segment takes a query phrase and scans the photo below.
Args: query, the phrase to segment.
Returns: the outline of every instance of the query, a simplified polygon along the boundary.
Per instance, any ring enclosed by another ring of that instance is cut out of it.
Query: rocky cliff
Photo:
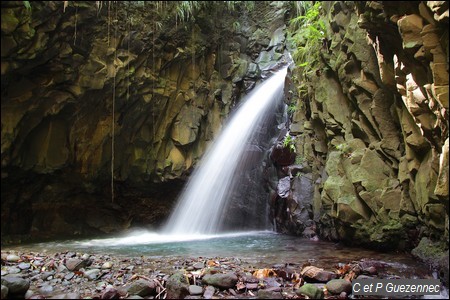
[[[274,158],[279,167],[272,208],[279,230],[309,236],[317,234],[324,238],[384,249],[416,249],[412,252],[424,259],[434,258],[433,263],[444,266],[448,283],[448,143],[448,2],[440,1],[416,2],[387,2],[383,1],[349,2],[322,2],[320,18],[326,29],[316,61],[297,61],[297,66],[291,73],[291,97],[286,101],[296,107],[288,124],[290,137],[295,141],[296,154],[287,161]]]
[[[247,91],[283,58],[289,39],[285,40],[286,22],[291,17],[284,2],[254,2],[255,8],[232,9],[219,3],[192,11],[164,2],[143,3],[39,2],[2,2],[1,82],[2,86],[2,239],[16,235],[37,237],[111,232],[137,225],[150,224],[156,227],[167,217],[184,182],[221,126],[224,119]],[[271,192],[271,215],[278,231],[313,237],[318,234],[323,238],[384,249],[412,249],[416,256],[447,266],[448,251],[448,1],[414,2],[322,2],[316,25],[317,34],[290,49],[294,54],[301,47],[303,54],[294,57],[297,66],[292,68],[285,89],[289,118],[270,156],[276,169],[266,171]]]
[[[194,9],[170,2],[101,2],[64,1],[44,2],[13,1],[1,3],[1,37],[2,207],[2,238],[16,235],[37,237],[111,232],[137,225],[157,226],[167,217],[184,182],[221,126],[224,119],[247,91],[281,60],[284,52],[285,4],[278,2],[256,2],[254,8],[230,7],[218,2]]]

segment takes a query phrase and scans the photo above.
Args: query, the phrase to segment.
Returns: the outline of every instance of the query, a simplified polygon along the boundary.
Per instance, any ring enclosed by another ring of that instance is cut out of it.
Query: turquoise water
[[[224,257],[237,258],[261,267],[287,263],[296,264],[303,264],[309,262],[313,265],[330,270],[339,263],[349,263],[362,260],[375,260],[385,263],[382,271],[409,278],[431,276],[431,272],[424,264],[420,263],[407,254],[389,253],[382,253],[366,249],[345,247],[329,242],[312,240],[265,231],[259,232],[245,232],[216,235],[202,235],[182,236],[162,235],[158,233],[141,230],[131,232],[121,236],[98,239],[58,241],[17,246],[8,248],[12,250],[48,252],[71,251],[94,254],[106,254],[122,256],[143,256],[156,259],[171,258]]]

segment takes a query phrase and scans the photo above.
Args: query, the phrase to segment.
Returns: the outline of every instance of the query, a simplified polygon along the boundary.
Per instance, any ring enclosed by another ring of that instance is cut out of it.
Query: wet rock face
[[[292,71],[291,96],[287,101],[299,108],[290,115],[288,132],[295,138],[296,159],[301,158],[310,168],[313,190],[309,199],[313,208],[313,220],[322,237],[382,248],[404,248],[411,249],[417,245],[423,235],[448,242],[448,11],[448,2],[417,2],[400,5],[394,3],[369,1],[355,4],[339,2],[323,2],[323,20],[327,27],[326,39],[328,49],[322,49],[319,54],[322,64],[307,74],[302,74],[300,67]],[[281,226],[287,228],[296,214],[291,210],[285,218],[280,218]],[[290,167],[279,168],[278,179],[286,176]],[[294,192],[291,185],[290,195],[300,195],[302,191]],[[301,86],[301,91],[297,92],[296,85]]]
[[[80,234],[116,231],[133,225],[146,224],[158,226],[168,214],[182,186],[181,181],[187,178],[211,141],[221,128],[223,120],[244,94],[274,66],[281,62],[284,51],[285,8],[265,3],[245,14],[237,14],[220,7],[198,12],[194,19],[181,24],[175,17],[166,19],[154,4],[119,3],[97,7],[95,3],[68,2],[68,6],[61,2],[31,3],[31,10],[21,2],[2,3],[2,119],[2,226],[2,234],[37,234],[45,231],[49,234]],[[111,196],[111,167],[114,171],[115,201]],[[271,54],[257,61],[263,51]]]

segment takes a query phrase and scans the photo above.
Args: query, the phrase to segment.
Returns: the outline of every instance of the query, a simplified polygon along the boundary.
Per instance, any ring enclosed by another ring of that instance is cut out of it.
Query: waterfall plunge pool
[[[259,231],[239,232],[205,235],[166,235],[145,230],[135,230],[119,236],[95,239],[58,241],[40,243],[26,244],[5,247],[2,251],[10,251],[52,253],[69,251],[99,255],[106,254],[121,257],[144,257],[148,259],[163,259],[168,261],[181,260],[188,258],[197,259],[201,257],[208,258],[220,257],[224,258],[237,258],[259,268],[270,267],[276,264],[297,264],[301,265],[308,263],[327,270],[340,263],[345,264],[358,261],[369,260],[380,262],[383,266],[383,272],[404,278],[420,278],[431,277],[432,273],[425,264],[420,263],[411,256],[403,253],[385,253],[367,249],[352,247],[345,247],[328,241],[315,241],[303,238],[281,234],[269,231]]]

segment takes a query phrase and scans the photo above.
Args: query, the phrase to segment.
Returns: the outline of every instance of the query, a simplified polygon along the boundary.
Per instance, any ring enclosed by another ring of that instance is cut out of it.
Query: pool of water
[[[417,261],[409,255],[402,253],[383,253],[361,248],[351,248],[324,241],[317,241],[265,231],[239,232],[216,235],[194,235],[186,236],[164,235],[143,230],[138,230],[119,236],[97,239],[75,240],[49,242],[7,247],[11,250],[48,252],[73,251],[94,254],[108,254],[120,256],[143,256],[156,259],[163,258],[227,257],[235,257],[258,266],[267,266],[286,263],[301,264],[309,262],[313,265],[331,270],[337,263],[347,263],[363,260],[375,260],[385,263],[384,272],[396,274],[402,277],[413,278],[431,276],[431,270],[425,265]]]

